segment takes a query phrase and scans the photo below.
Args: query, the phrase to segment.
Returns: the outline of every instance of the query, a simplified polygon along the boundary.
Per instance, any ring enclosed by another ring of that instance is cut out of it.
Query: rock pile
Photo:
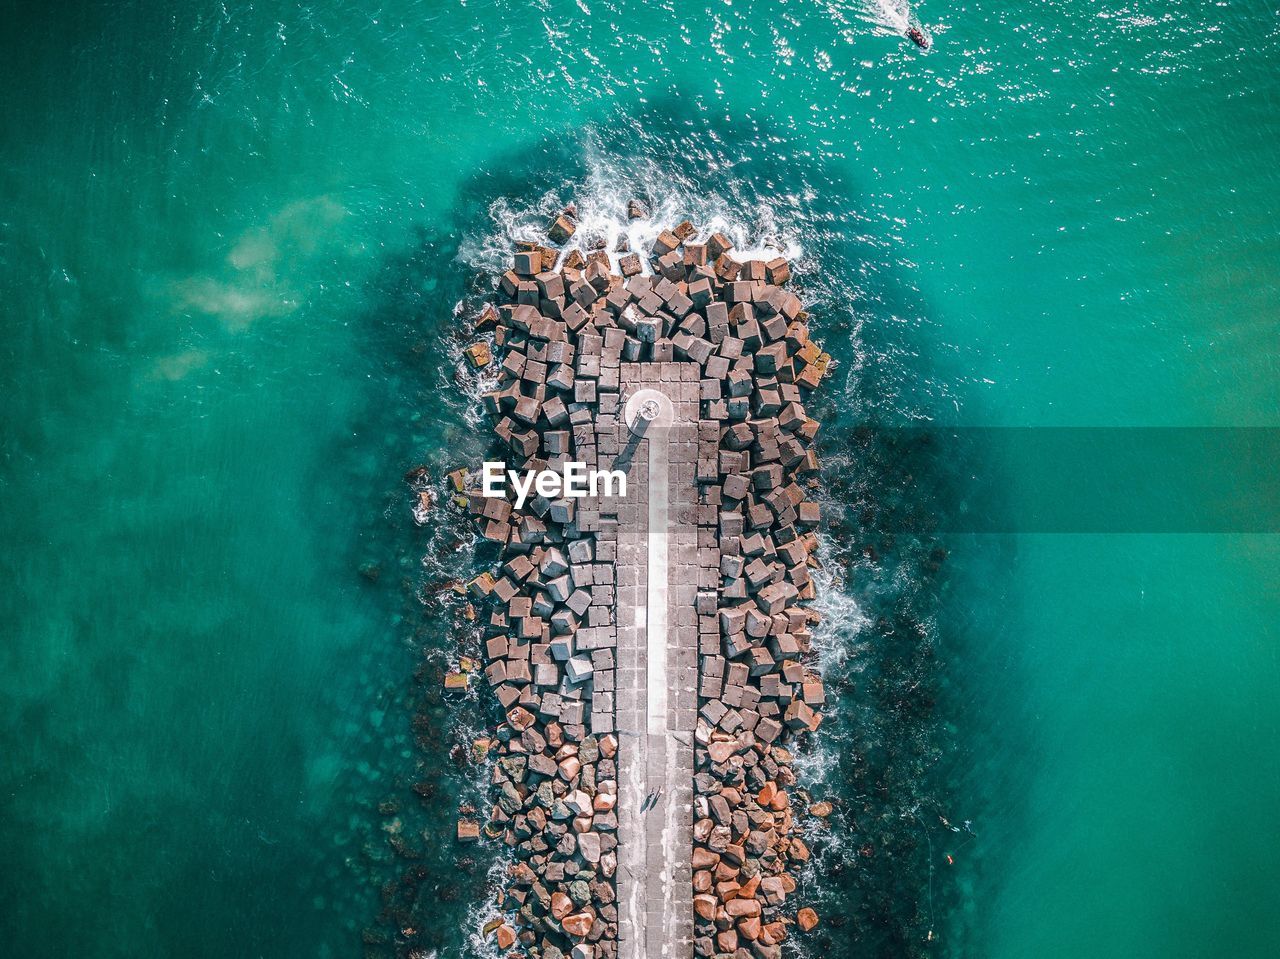
[[[800,606],[815,595],[810,577],[818,510],[802,491],[818,468],[811,444],[818,426],[802,407],[804,392],[817,386],[830,360],[809,338],[802,301],[785,287],[791,272],[786,259],[738,261],[722,233],[701,238],[688,221],[657,236],[648,255],[628,250],[581,252],[522,242],[499,285],[501,303],[481,310],[475,329],[488,337],[465,352],[473,367],[498,362],[498,387],[483,398],[512,470],[557,470],[571,460],[593,469],[612,452],[622,363],[684,361],[697,365],[702,402],[697,477],[700,515],[717,520],[720,583],[702,583],[697,601],[700,653],[693,850],[694,944],[697,955],[775,957],[793,919],[784,909],[795,884],[788,871],[809,854],[794,830],[787,789],[795,782],[785,744],[792,731],[817,729],[824,695],[820,678],[803,664],[816,614]],[[534,497],[518,510],[510,500],[481,496],[475,476],[456,480],[485,538],[499,547],[498,564],[469,583],[471,594],[489,600],[485,676],[506,714],[496,734],[495,802],[485,832],[510,846],[515,861],[500,905],[516,919],[490,929],[502,949],[542,959],[613,959],[617,954],[617,741],[613,730],[617,516],[598,500]],[[559,244],[577,230],[571,207],[552,221],[547,234]],[[643,205],[632,203],[628,215],[645,217]]]
[[[826,696],[819,674],[804,665],[818,613],[801,605],[816,596],[809,569],[816,564],[818,504],[807,499],[802,484],[814,484],[818,466],[812,443],[819,425],[804,412],[804,394],[818,385],[830,360],[810,338],[799,300],[785,288],[791,273],[785,260],[738,262],[722,251],[714,263],[711,297],[704,307],[713,352],[703,363],[704,416],[715,428],[700,430],[698,478],[700,503],[717,509],[720,580],[716,592],[699,592],[699,716],[696,730],[693,877],[696,955],[776,958],[792,921],[785,904],[796,887],[791,870],[809,859],[809,850],[794,830],[788,789],[796,782],[786,744],[794,732],[817,730]],[[818,919],[812,910],[801,910],[795,919],[807,932]]]

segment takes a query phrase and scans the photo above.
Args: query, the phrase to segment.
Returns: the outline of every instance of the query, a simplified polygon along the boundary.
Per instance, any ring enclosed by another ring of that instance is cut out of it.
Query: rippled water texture
[[[391,955],[397,938],[443,956],[471,955],[489,858],[450,841],[458,804],[480,801],[482,773],[466,757],[486,704],[442,700],[439,673],[466,648],[441,588],[470,562],[461,528],[445,518],[416,529],[403,473],[422,463],[438,478],[483,449],[467,380],[455,384],[454,310],[512,232],[576,192],[606,210],[635,191],[701,218],[720,217],[747,242],[794,244],[836,370],[822,397],[829,506],[826,666],[838,699],[823,746],[804,759],[808,788],[838,802],[806,886],[825,918],[806,948],[825,956],[1268,957],[1280,954],[1280,828],[1277,536],[1269,535],[944,535],[937,525],[965,507],[958,478],[981,476],[1016,501],[1036,488],[1035,470],[1008,472],[976,442],[887,449],[857,430],[866,422],[994,426],[1280,426],[1276,315],[1280,269],[1280,28],[1264,3],[848,3],[392,2],[380,5],[253,3],[7,5],[0,51],[0,523],[5,587],[0,597],[0,941],[12,956]],[[919,22],[934,43],[923,55],[898,35]]]

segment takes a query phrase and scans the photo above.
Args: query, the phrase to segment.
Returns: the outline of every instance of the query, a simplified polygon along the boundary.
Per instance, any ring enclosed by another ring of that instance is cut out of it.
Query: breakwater
[[[814,910],[796,906],[794,873],[810,856],[797,830],[797,817],[830,813],[825,803],[793,811],[791,741],[818,728],[826,695],[810,654],[818,506],[807,494],[819,467],[811,445],[819,425],[804,412],[804,395],[818,386],[830,360],[813,340],[785,257],[740,259],[725,236],[682,222],[641,251],[592,239],[563,248],[578,230],[572,205],[550,223],[544,240],[519,243],[494,299],[471,317],[479,337],[465,351],[472,366],[497,372],[484,403],[513,475],[565,474],[568,465],[629,477],[624,492],[597,489],[574,496],[553,482],[533,495],[495,495],[478,470],[454,472],[450,480],[492,548],[493,565],[469,582],[468,590],[485,604],[485,679],[505,714],[491,740],[495,801],[486,823],[459,821],[460,842],[487,835],[510,846],[513,858],[499,904],[504,914],[485,927],[499,949],[548,959],[728,955],[780,956],[793,927],[807,932],[819,922]],[[648,213],[636,200],[627,213],[636,220]],[[459,672],[445,682],[461,688],[468,678]]]

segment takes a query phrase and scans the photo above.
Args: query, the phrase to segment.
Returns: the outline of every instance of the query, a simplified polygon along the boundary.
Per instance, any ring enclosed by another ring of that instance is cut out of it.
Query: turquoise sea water
[[[467,955],[486,856],[448,841],[459,803],[478,799],[475,771],[448,753],[475,729],[481,706],[452,710],[434,688],[459,649],[436,588],[467,565],[447,522],[416,530],[402,473],[425,462],[437,478],[480,448],[450,357],[453,307],[510,223],[545,198],[641,194],[801,242],[822,336],[840,363],[821,403],[834,506],[854,504],[831,530],[831,678],[842,695],[812,785],[843,804],[810,883],[826,918],[810,951],[835,955],[1270,957],[1280,953],[1279,603],[1276,535],[882,535],[876,512],[962,510],[946,475],[994,478],[1012,502],[1035,494],[1035,471],[1006,472],[976,442],[943,449],[935,492],[913,504],[904,470],[860,455],[855,426],[868,421],[965,426],[1280,426],[1276,307],[1280,299],[1280,24],[1264,3],[974,3],[916,8],[935,44],[925,57],[883,28],[897,12],[823,3],[580,3],[70,4],[52,14],[9,3],[0,54],[0,522],[5,589],[0,592],[0,932],[6,954],[45,956],[332,956],[392,951],[394,936],[448,956]]]

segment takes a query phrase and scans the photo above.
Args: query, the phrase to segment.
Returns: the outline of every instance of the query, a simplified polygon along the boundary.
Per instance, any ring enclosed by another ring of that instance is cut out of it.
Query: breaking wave
[[[460,255],[466,266],[495,276],[509,268],[512,246],[519,241],[548,242],[547,226],[569,201],[575,203],[578,228],[563,249],[560,260],[571,251],[605,250],[612,266],[616,270],[620,250],[648,251],[659,234],[689,219],[705,237],[720,231],[732,239],[738,259],[770,259],[780,256],[803,262],[804,250],[799,226],[780,216],[775,204],[762,198],[745,207],[736,196],[706,190],[704,186],[647,160],[637,159],[625,164],[607,159],[596,147],[585,150],[587,175],[547,191],[532,203],[500,197],[487,210],[494,229],[463,241]],[[628,202],[636,199],[643,204],[648,215],[634,219],[628,216]],[[642,259],[643,272],[652,273],[647,260]]]

